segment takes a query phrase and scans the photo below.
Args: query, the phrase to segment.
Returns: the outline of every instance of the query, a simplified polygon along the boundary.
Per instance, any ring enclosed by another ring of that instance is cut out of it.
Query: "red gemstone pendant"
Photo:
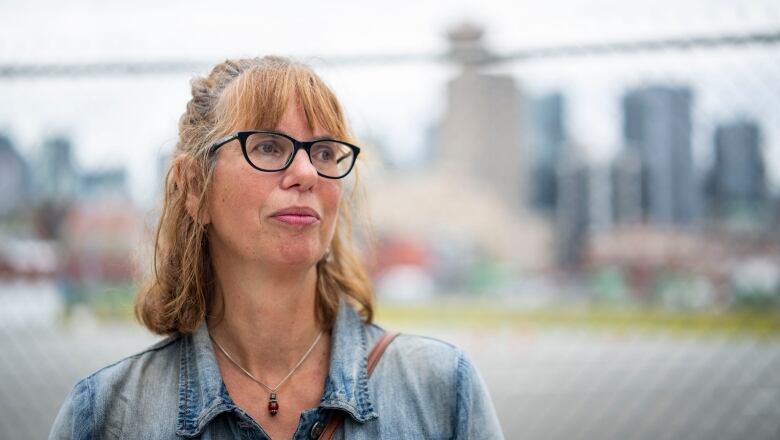
[[[268,409],[271,416],[275,416],[278,413],[279,405],[277,401],[276,394],[275,392],[271,392],[269,398]]]

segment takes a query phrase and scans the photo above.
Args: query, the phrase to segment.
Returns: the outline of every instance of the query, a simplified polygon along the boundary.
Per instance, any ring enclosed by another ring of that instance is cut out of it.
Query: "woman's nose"
[[[311,162],[309,156],[304,149],[298,150],[289,167],[284,172],[285,174],[282,183],[285,188],[290,188],[298,186],[300,190],[309,190],[315,185],[319,177],[315,168]]]

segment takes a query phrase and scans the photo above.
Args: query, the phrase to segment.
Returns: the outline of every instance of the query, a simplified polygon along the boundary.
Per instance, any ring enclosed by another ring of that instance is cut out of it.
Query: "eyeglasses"
[[[299,141],[283,133],[267,131],[240,131],[219,140],[210,147],[209,155],[215,154],[220,147],[233,140],[238,139],[242,149],[244,157],[251,166],[259,171],[270,172],[282,171],[289,167],[298,151],[302,149],[306,151],[312,164],[320,176],[332,179],[339,179],[345,177],[351,170],[360,151],[358,147],[342,141],[330,139],[318,139],[311,141]]]

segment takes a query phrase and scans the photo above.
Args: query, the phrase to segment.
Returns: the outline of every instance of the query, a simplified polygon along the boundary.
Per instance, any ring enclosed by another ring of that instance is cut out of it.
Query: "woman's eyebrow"
[[[310,141],[331,140],[332,140],[336,139],[331,136],[327,135],[322,135],[324,136],[317,136],[310,139]]]

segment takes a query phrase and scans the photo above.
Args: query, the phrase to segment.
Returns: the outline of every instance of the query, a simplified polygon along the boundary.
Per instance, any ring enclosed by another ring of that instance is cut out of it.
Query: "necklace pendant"
[[[278,412],[279,408],[279,406],[275,392],[271,392],[269,398],[268,409],[271,416],[275,416]]]

